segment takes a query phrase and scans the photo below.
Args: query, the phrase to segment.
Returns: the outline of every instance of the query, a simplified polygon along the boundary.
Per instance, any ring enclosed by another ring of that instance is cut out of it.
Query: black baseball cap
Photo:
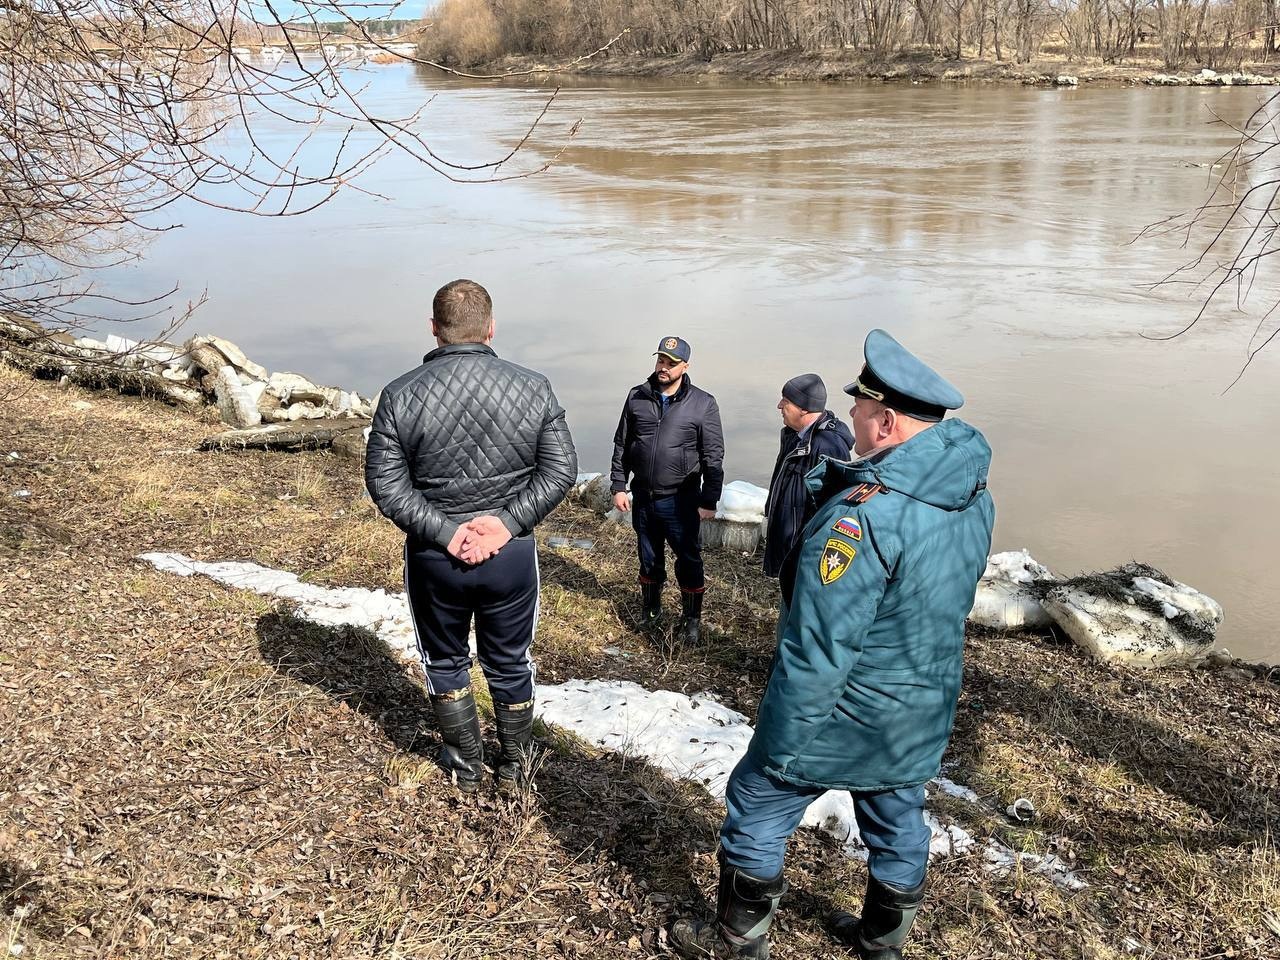
[[[654,355],[662,355],[678,362],[688,362],[691,356],[691,348],[688,342],[678,337],[666,337],[659,343],[658,348]]]

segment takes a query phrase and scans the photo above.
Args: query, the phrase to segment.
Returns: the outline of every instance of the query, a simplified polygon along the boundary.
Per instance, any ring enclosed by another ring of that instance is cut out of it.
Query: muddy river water
[[[585,470],[607,468],[611,436],[626,388],[645,377],[657,339],[675,333],[693,343],[692,379],[718,396],[727,428],[727,476],[766,484],[777,443],[779,386],[794,373],[818,371],[833,390],[833,409],[848,409],[837,387],[854,377],[867,330],[883,326],[946,374],[969,398],[961,415],[983,428],[992,445],[997,549],[1024,548],[1062,574],[1102,568],[1136,557],[1210,593],[1227,609],[1220,641],[1238,655],[1280,661],[1279,482],[1280,346],[1262,355],[1232,390],[1256,318],[1216,314],[1183,338],[1160,343],[1141,336],[1173,331],[1193,314],[1193,301],[1144,289],[1187,255],[1169,243],[1128,243],[1144,225],[1202,201],[1209,163],[1232,138],[1212,114],[1240,119],[1258,103],[1258,89],[1033,89],[1013,86],[737,85],[690,82],[577,82],[564,90],[512,169],[527,169],[560,151],[567,128],[581,118],[581,129],[550,172],[498,185],[458,185],[431,175],[403,155],[390,155],[349,192],[305,218],[263,221],[187,205],[173,213],[184,228],[160,235],[142,263],[114,271],[108,288],[133,293],[181,282],[184,297],[207,289],[209,300],[188,329],[229,336],[260,363],[371,393],[428,350],[429,299],[439,284],[462,275],[487,284],[497,305],[499,353],[549,374],[567,411]],[[500,156],[541,108],[547,87],[465,84],[391,65],[364,74],[369,102],[392,113],[436,96],[422,119],[435,150],[453,160],[475,162]]]

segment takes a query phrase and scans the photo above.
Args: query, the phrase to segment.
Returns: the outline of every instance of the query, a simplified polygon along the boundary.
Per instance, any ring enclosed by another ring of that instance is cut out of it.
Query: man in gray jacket
[[[499,358],[489,345],[494,335],[492,304],[486,289],[470,280],[455,280],[435,293],[431,325],[438,347],[425,356],[422,364],[383,388],[367,446],[366,485],[377,508],[404,531],[406,591],[443,744],[441,763],[462,790],[476,790],[484,771],[480,723],[469,680],[471,661],[468,638],[474,616],[478,658],[492,695],[500,749],[496,768],[501,788],[524,782],[533,720],[534,668],[529,649],[536,627],[539,586],[533,528],[563,499],[576,478],[577,457],[562,410],[546,377]]]

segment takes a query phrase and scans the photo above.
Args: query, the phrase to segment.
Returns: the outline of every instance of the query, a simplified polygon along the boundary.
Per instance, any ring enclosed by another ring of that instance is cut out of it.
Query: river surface
[[[1168,242],[1129,244],[1141,227],[1202,201],[1210,163],[1232,140],[1212,115],[1241,119],[1259,102],[1259,90],[1206,88],[1049,90],[993,85],[771,85],[580,81],[564,90],[511,169],[524,171],[557,154],[575,120],[582,127],[549,173],[495,185],[452,184],[392,153],[350,190],[305,218],[256,220],[186,203],[167,212],[184,227],[158,236],[141,263],[112,272],[105,289],[137,294],[181,283],[182,296],[210,298],[187,329],[229,336],[258,362],[371,394],[429,350],[428,305],[437,286],[462,275],[486,284],[496,303],[498,353],[549,374],[567,411],[584,470],[607,470],[613,429],[626,389],[646,376],[658,338],[678,334],[693,344],[691,378],[719,398],[728,441],[726,476],[767,484],[778,439],[778,388],[797,372],[820,372],[840,413],[848,409],[839,388],[858,372],[865,333],[882,326],[944,373],[968,398],[961,415],[984,430],[995,452],[990,485],[997,505],[996,550],[1023,548],[1062,574],[1102,569],[1134,558],[1214,595],[1227,610],[1219,641],[1239,656],[1280,661],[1279,486],[1277,482],[1280,346],[1262,355],[1233,389],[1256,318],[1216,313],[1181,339],[1157,343],[1141,335],[1171,332],[1194,315],[1194,301],[1145,289],[1188,255]],[[542,107],[548,87],[468,85],[396,65],[363,74],[369,104],[401,114],[435,95],[421,122],[436,151],[461,163],[491,160],[507,150]],[[283,145],[291,135],[281,124],[263,121],[263,143]],[[335,145],[343,129],[331,125],[309,149]]]

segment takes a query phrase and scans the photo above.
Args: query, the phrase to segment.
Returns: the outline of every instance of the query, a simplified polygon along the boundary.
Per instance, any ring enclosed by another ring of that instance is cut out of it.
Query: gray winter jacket
[[[368,442],[365,473],[367,487],[377,508],[412,538],[446,548],[462,522],[484,514],[497,516],[514,536],[526,535],[562,500],[576,479],[577,457],[565,419],[547,377],[499,358],[486,344],[466,343],[443,346],[425,355],[422,365],[390,383],[382,392]]]

